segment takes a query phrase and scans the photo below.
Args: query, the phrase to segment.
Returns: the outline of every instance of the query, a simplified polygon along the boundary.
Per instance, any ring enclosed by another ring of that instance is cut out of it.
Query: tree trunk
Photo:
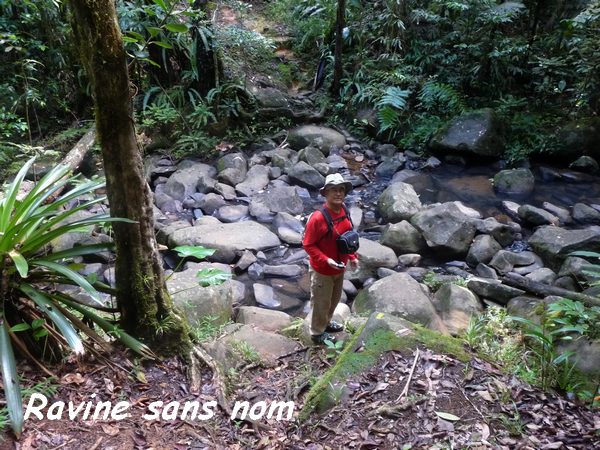
[[[331,88],[332,93],[337,99],[339,96],[339,92],[341,83],[341,79],[343,75],[343,63],[342,59],[343,47],[343,30],[345,26],[345,18],[346,0],[338,0],[336,24],[335,41],[334,66],[333,80]]]
[[[159,351],[165,352],[176,349],[185,353],[190,347],[187,323],[175,311],[167,291],[153,228],[153,209],[151,192],[145,180],[141,153],[136,140],[125,51],[116,15],[114,0],[70,0],[73,12],[73,29],[80,53],[92,85],[96,111],[96,127],[102,150],[102,155],[107,181],[107,192],[112,216],[131,219],[136,223],[117,223],[113,225],[117,255],[115,271],[118,303],[121,314],[121,323],[125,330],[143,339]]]

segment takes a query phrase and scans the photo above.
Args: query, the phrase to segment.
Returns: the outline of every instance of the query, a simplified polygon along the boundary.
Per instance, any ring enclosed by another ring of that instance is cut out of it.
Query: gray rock
[[[411,185],[403,182],[395,182],[383,191],[377,202],[377,209],[382,218],[386,221],[394,223],[409,219],[422,208],[421,202],[414,189]]]
[[[596,227],[592,227],[576,230],[568,230],[553,226],[543,226],[538,228],[530,238],[528,242],[534,252],[540,256],[546,265],[553,269],[557,270],[560,265],[569,253],[580,250],[595,251],[600,251],[600,229]]]
[[[580,171],[586,173],[597,173],[600,169],[598,162],[594,158],[587,156],[582,156],[569,165],[569,168]]]
[[[341,156],[337,154],[333,154],[335,155],[329,155],[326,160],[327,163],[332,170],[337,171],[343,170],[348,168],[348,165],[346,160]]]
[[[357,288],[354,285],[350,280],[345,279],[343,282],[343,289],[346,294],[351,297],[354,297],[358,292]]]
[[[468,289],[456,285],[451,283],[446,283],[437,290],[432,301],[433,305],[451,334],[456,336],[464,332],[468,327],[471,316],[480,314],[483,309],[482,305],[477,296]]]
[[[410,253],[408,254],[404,254],[399,256],[398,259],[399,264],[403,265],[404,266],[417,266],[420,262],[422,258],[420,254]]]
[[[559,277],[570,276],[579,281],[593,282],[598,280],[598,275],[596,275],[596,271],[594,265],[589,263],[586,259],[578,257],[571,256],[566,258],[562,265],[558,274]]]
[[[586,337],[585,337],[571,341],[559,341],[557,348],[558,352],[561,354],[568,352],[572,352],[576,355],[571,359],[574,360],[576,368],[584,374],[586,374],[592,377],[597,377],[600,373],[600,339],[592,340]]]
[[[559,218],[560,223],[567,224],[571,222],[572,220],[571,216],[568,210],[548,202],[543,202],[542,207],[548,211],[555,216]]]
[[[389,276],[393,275],[397,272],[391,269],[382,267],[377,269],[377,277],[380,279]]]
[[[576,203],[573,207],[572,217],[576,221],[582,223],[600,223],[600,212],[593,208],[585,204],[581,203]]]
[[[532,172],[529,169],[522,168],[516,169],[503,170],[495,175],[493,183],[495,188],[499,193],[507,195],[523,196],[528,195],[533,191],[535,182]]]
[[[418,230],[407,221],[405,220],[400,222],[386,225],[380,238],[381,244],[391,248],[398,254],[407,253],[418,253],[426,246],[425,242]]]
[[[466,255],[470,245],[474,237],[476,229],[470,218],[462,212],[458,206],[454,203],[445,203],[421,211],[415,214],[411,219],[412,225],[420,231],[430,248],[453,255]]]
[[[278,237],[264,226],[252,221],[247,221],[228,224],[221,223],[217,219],[205,216],[200,218],[194,227],[181,228],[172,232],[168,239],[170,248],[182,245],[201,245],[205,247],[218,249],[211,257],[214,261],[229,263],[235,259],[236,253],[240,253],[244,250],[251,250],[256,251],[274,247],[281,245]]]
[[[555,272],[548,268],[540,268],[524,276],[529,279],[535,282],[551,285],[556,280],[557,276]]]
[[[558,217],[543,209],[534,207],[534,206],[526,204],[519,207],[518,212],[519,217],[524,221],[530,224],[535,226],[540,225],[559,225],[560,220]]]
[[[362,290],[355,299],[353,305],[353,310],[358,313],[371,312],[375,311],[392,314],[423,325],[443,333],[447,332],[445,325],[437,314],[428,296],[418,282],[405,273],[397,273],[377,281],[367,288]]]
[[[154,202],[161,211],[166,214],[171,214],[183,211],[182,202],[174,199],[168,195],[162,192],[154,193]]]
[[[220,181],[228,184],[234,186],[244,181],[247,174],[247,161],[245,155],[241,153],[231,153],[223,156],[217,161],[218,179]]]
[[[251,306],[243,306],[239,308],[236,320],[239,323],[252,325],[262,330],[267,331],[278,332],[292,324],[292,317],[284,312],[264,309],[262,308]]]
[[[502,305],[506,305],[510,299],[522,295],[524,291],[503,284],[499,281],[495,280],[480,278],[471,278],[467,283],[467,287],[473,292],[479,296],[488,299],[490,299]]]
[[[346,143],[345,137],[340,133],[330,128],[312,125],[304,125],[289,131],[288,138],[288,143],[292,149],[299,150],[308,146],[313,145],[319,148],[325,155],[329,154],[332,147],[342,148]]]
[[[299,151],[298,156],[299,160],[305,162],[311,166],[315,167],[316,164],[326,164],[326,159],[322,152],[317,148],[309,146]]]
[[[498,276],[495,270],[485,264],[481,263],[479,263],[476,267],[476,272],[480,277],[494,279],[492,280],[497,280]]]
[[[263,265],[263,272],[265,276],[282,277],[297,277],[301,275],[304,271],[300,266],[296,265]]]
[[[242,252],[242,254],[240,258],[237,262],[235,266],[236,270],[243,271],[245,270],[258,260],[256,258],[255,255],[250,251],[246,250]]]
[[[272,287],[268,285],[258,283],[254,283],[253,286],[254,294],[256,302],[260,305],[267,308],[276,309],[281,306],[281,301],[276,298],[275,293]]]
[[[222,196],[214,193],[210,193],[205,195],[199,202],[199,206],[205,214],[211,215],[217,210],[222,207],[226,205],[226,202]]]
[[[375,269],[379,267],[383,267],[392,268],[396,266],[397,262],[397,258],[394,252],[391,248],[384,246],[377,242],[362,238],[359,238],[359,249],[357,253],[360,263],[362,269]]]
[[[299,195],[296,187],[292,186],[281,186],[269,188],[254,197],[252,203],[260,203],[266,206],[271,214],[280,213],[288,213],[292,215],[297,215],[303,213],[303,202]],[[298,231],[302,231],[293,227],[289,227]]]
[[[320,189],[324,185],[325,177],[304,161],[300,161],[289,170],[288,174],[292,182],[309,189],[316,190]]]
[[[385,178],[390,178],[399,170],[403,167],[406,159],[402,154],[397,154],[390,158],[384,158],[380,164],[376,167],[375,173],[378,177]]]
[[[213,267],[222,270],[222,265],[216,266],[205,263],[195,263],[189,265],[187,269],[183,271],[174,273],[171,277],[167,279],[167,287],[175,306],[179,308],[184,314],[192,326],[200,323],[202,319],[208,316],[215,317],[217,323],[226,323],[231,317],[232,311],[233,295],[232,284],[228,281],[216,286],[201,287],[196,276],[199,269]]]
[[[182,201],[188,196],[197,191],[197,185],[201,179],[212,179],[215,174],[216,176],[216,170],[211,166],[201,163],[193,163],[191,162],[187,165],[179,166],[180,168],[169,177],[164,189],[164,193],[177,200]]]
[[[498,242],[491,236],[487,235],[479,235],[475,237],[469,249],[466,259],[467,263],[472,266],[476,266],[481,263],[485,264],[489,263],[495,254],[502,248]]]
[[[258,262],[251,264],[248,268],[248,276],[253,280],[258,280],[264,278],[264,271],[263,266],[259,263]]]
[[[564,276],[556,279],[553,284],[554,286],[562,288],[568,290],[576,292],[580,289],[579,285],[570,276]]]
[[[535,261],[535,256],[530,252],[515,253],[507,250],[499,250],[494,256],[490,262],[489,265],[497,270],[501,274],[505,274],[512,271],[515,265],[523,266],[532,265]]]
[[[484,156],[500,157],[504,150],[504,141],[502,137],[500,121],[492,109],[483,109],[478,111],[472,111],[464,114],[454,119],[434,135],[430,141],[429,146],[432,150],[447,153],[465,153]]]
[[[292,166],[296,164],[299,160],[298,152],[295,151],[290,148],[285,147],[283,148],[279,147],[266,153],[270,159],[272,166],[279,167],[282,171],[287,173]]]
[[[482,220],[474,219],[473,222],[480,233],[488,234],[492,236],[500,245],[504,247],[512,244],[521,231],[521,226],[515,222],[503,223],[497,221],[493,216]]]
[[[216,214],[216,217],[223,222],[228,223],[237,222],[249,218],[249,210],[248,206],[244,205],[227,205],[219,208]]]
[[[245,180],[235,186],[235,190],[242,196],[250,197],[264,189],[269,184],[269,168],[262,165],[254,165],[249,169]]]

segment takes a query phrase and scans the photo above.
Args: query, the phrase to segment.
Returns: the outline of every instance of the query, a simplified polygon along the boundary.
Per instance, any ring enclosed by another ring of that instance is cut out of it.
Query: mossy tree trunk
[[[92,85],[95,106],[96,126],[102,150],[102,154],[107,183],[107,192],[112,216],[133,219],[136,223],[115,223],[113,227],[117,254],[115,271],[122,325],[125,330],[143,339],[159,351],[166,352],[174,348],[186,352],[190,345],[187,323],[175,311],[167,291],[153,228],[153,209],[151,192],[145,179],[141,154],[136,139],[131,99],[133,90],[130,86],[124,47],[116,15],[114,0],[71,0],[73,30],[81,57]]]

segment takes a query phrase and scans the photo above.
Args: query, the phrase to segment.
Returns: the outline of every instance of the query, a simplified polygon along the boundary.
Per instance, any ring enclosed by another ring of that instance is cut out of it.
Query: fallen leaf
[[[493,402],[494,401],[489,392],[490,391],[483,390],[485,391],[476,391],[476,392],[480,397],[489,402]]]
[[[450,421],[457,421],[461,418],[450,413],[434,411],[437,416],[445,420]]]
[[[85,382],[85,380],[83,376],[79,373],[71,373],[64,375],[61,379],[61,384],[81,384]]]
[[[371,394],[385,390],[389,385],[388,383],[383,382],[379,382],[371,392]]]
[[[110,436],[115,436],[119,434],[120,433],[120,429],[118,427],[107,424],[101,424],[101,427],[104,433]]]

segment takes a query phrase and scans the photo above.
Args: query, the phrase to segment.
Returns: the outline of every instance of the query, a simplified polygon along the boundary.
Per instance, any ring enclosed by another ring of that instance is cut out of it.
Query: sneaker
[[[326,331],[329,332],[339,332],[343,330],[344,329],[343,325],[337,322],[333,321],[331,321],[326,328]]]
[[[318,344],[324,344],[325,340],[330,340],[331,342],[335,342],[335,337],[326,332],[323,333],[318,335],[313,335],[311,336],[313,343]]]

